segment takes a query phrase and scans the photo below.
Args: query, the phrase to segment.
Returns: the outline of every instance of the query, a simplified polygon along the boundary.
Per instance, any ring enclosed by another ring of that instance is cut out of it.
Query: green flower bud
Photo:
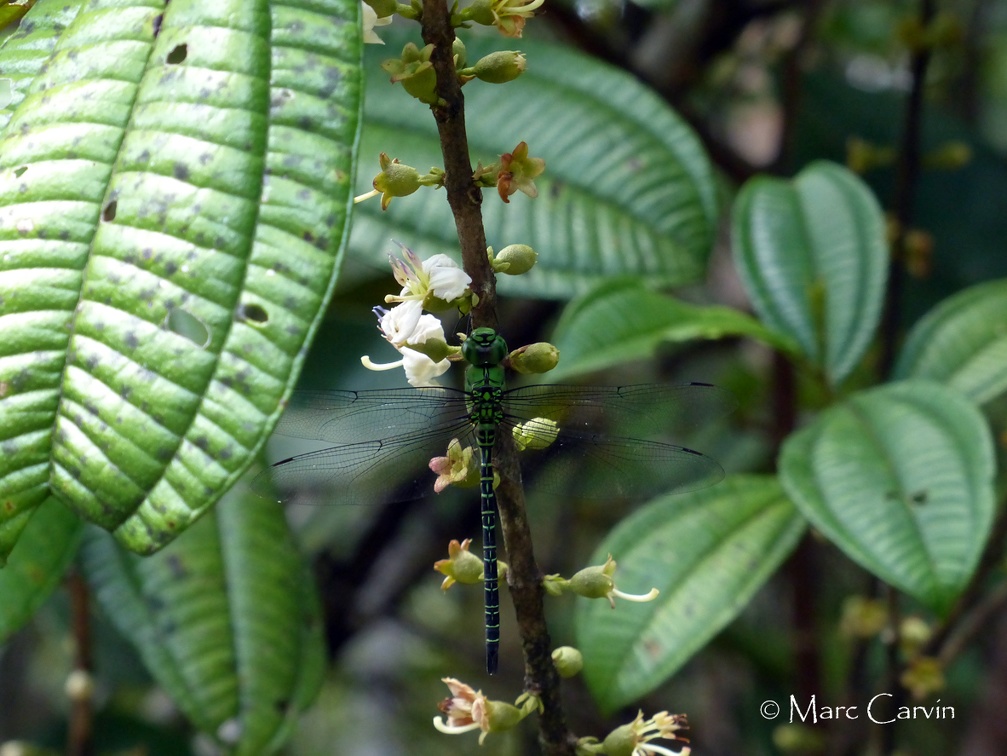
[[[619,727],[609,733],[603,741],[604,753],[608,756],[632,756],[638,742],[637,736],[633,722]]]
[[[406,91],[412,96],[424,103],[433,104],[439,102],[436,93],[436,74],[430,61],[434,45],[430,44],[421,49],[417,48],[415,44],[410,42],[404,46],[401,58],[385,60],[381,65],[382,69],[391,74],[391,82],[396,83],[401,83]]]
[[[583,667],[583,656],[579,650],[570,646],[562,646],[557,648],[552,652],[551,657],[559,675],[564,678],[571,678],[579,674]]]
[[[461,38],[457,37],[456,36],[452,44],[452,52],[456,69],[460,69],[465,67],[467,62],[467,53],[466,48]]]
[[[515,726],[524,718],[525,714],[519,709],[513,705],[505,702],[500,701],[486,700],[487,719],[489,724],[489,732],[499,732],[511,729]]]
[[[494,0],[475,0],[472,4],[462,10],[460,14],[463,21],[471,21],[481,25],[489,26],[494,24],[496,20],[493,11]]]
[[[509,356],[510,366],[517,372],[523,374],[539,374],[547,372],[555,368],[559,361],[559,350],[553,345],[547,342],[539,342],[523,346],[513,351]]]
[[[548,448],[556,439],[558,435],[558,426],[556,421],[545,418],[534,418],[526,422],[515,425],[512,432],[515,443],[520,452],[529,449],[538,450]]]
[[[416,191],[423,185],[421,176],[415,168],[401,163],[396,159],[390,159],[386,153],[380,153],[379,160],[381,171],[372,181],[373,188],[382,194],[381,206],[383,210],[387,208],[393,197],[402,197],[410,195]]]
[[[614,587],[614,580],[605,570],[605,566],[592,566],[583,569],[574,574],[569,581],[569,587],[575,593],[580,596],[593,599],[606,598],[612,591]]]
[[[537,254],[534,249],[527,245],[521,244],[513,244],[506,247],[493,257],[492,264],[495,272],[510,275],[520,275],[529,271],[537,263]]]
[[[526,69],[526,59],[524,55],[515,51],[497,51],[481,58],[474,66],[460,73],[468,74],[488,83],[500,84],[512,81],[519,77]]]
[[[465,550],[458,555],[454,561],[454,576],[457,582],[464,584],[476,584],[482,581],[483,577],[484,567],[482,559],[469,551]]]

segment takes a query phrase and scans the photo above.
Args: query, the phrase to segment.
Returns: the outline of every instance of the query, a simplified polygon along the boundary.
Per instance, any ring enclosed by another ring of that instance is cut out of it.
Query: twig
[[[923,101],[926,75],[932,55],[931,49],[924,45],[912,51],[910,64],[911,84],[905,112],[896,169],[896,175],[892,206],[896,229],[893,242],[888,287],[881,327],[882,343],[879,371],[882,376],[887,376],[893,367],[900,335],[900,317],[905,278],[905,241],[912,222],[915,196],[921,165],[921,136]],[[932,21],[936,12],[934,0],[920,0],[919,23],[925,29]]]
[[[542,704],[542,714],[539,720],[539,740],[543,753],[549,756],[569,756],[573,754],[575,740],[567,728],[560,700],[558,676],[550,656],[551,645],[545,620],[542,575],[535,561],[516,452],[509,434],[501,433],[496,437],[495,458],[500,480],[496,495],[501,529],[509,566],[507,574],[509,593],[514,604],[525,660],[525,688],[538,696]],[[454,33],[446,0],[423,0],[422,29],[424,42],[435,46],[431,58],[437,77],[437,93],[441,102],[431,108],[437,122],[444,162],[447,198],[453,213],[461,247],[463,266],[472,279],[472,288],[480,300],[472,315],[475,326],[497,327],[495,279],[486,254],[487,243],[481,213],[482,191],[473,180],[465,126],[464,100],[454,66],[452,52]]]
[[[71,705],[66,752],[68,756],[90,756],[94,755],[93,732],[93,703],[91,690],[93,667],[91,630],[89,610],[89,590],[84,580],[78,572],[74,571],[68,576],[66,584],[70,602],[72,630],[74,639],[74,656],[72,673],[67,687]]]

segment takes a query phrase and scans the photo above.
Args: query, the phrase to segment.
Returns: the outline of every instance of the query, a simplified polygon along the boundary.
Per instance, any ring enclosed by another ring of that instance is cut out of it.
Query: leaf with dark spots
[[[125,343],[128,348],[134,350],[138,348],[140,344],[138,337],[134,331],[128,331],[125,336]]]
[[[174,275],[178,270],[178,266],[174,261],[169,261],[165,266],[165,271],[166,275],[170,277]]]
[[[184,163],[176,162],[173,167],[173,174],[175,178],[184,181],[188,181],[190,173],[188,167]]]

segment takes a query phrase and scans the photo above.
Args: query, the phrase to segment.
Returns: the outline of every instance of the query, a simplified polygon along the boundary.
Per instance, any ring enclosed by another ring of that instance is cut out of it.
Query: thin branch
[[[495,455],[500,484],[497,489],[497,503],[502,534],[509,567],[507,574],[510,595],[514,605],[525,658],[525,688],[538,696],[543,705],[539,725],[539,739],[543,754],[550,756],[573,756],[575,739],[567,728],[560,700],[559,680],[551,658],[551,644],[545,620],[542,574],[535,561],[516,452],[509,434],[497,434]],[[481,213],[482,191],[473,180],[465,124],[464,100],[454,66],[452,52],[454,33],[446,0],[423,0],[422,29],[424,43],[435,45],[431,58],[437,77],[437,92],[441,102],[431,108],[437,123],[444,162],[447,198],[453,213],[461,247],[463,266],[472,279],[472,289],[479,297],[479,303],[472,313],[474,326],[497,327],[495,279],[486,254],[487,243]]]
[[[71,706],[66,750],[67,756],[91,756],[95,753],[93,739],[93,702],[91,690],[91,682],[93,671],[92,644],[88,588],[82,576],[74,570],[67,579],[66,587],[69,595],[74,646],[73,670],[68,690]]]
[[[472,290],[479,296],[479,302],[472,312],[473,324],[478,327],[497,328],[495,284],[495,276],[486,254],[487,244],[481,212],[482,190],[472,178],[473,172],[468,146],[463,96],[460,82],[455,72],[452,47],[455,37],[446,0],[424,0],[421,23],[424,42],[435,46],[430,58],[437,77],[437,93],[441,102],[431,108],[437,124],[444,164],[447,199],[452,211],[461,248],[463,267],[472,278]]]
[[[912,224],[916,190],[921,166],[921,140],[925,81],[932,55],[931,49],[925,45],[912,51],[910,64],[911,86],[906,106],[896,168],[895,185],[892,204],[896,233],[893,242],[888,287],[881,327],[882,343],[879,371],[882,376],[888,376],[893,366],[900,337],[901,321],[900,317],[905,281],[905,241]],[[936,13],[935,0],[920,0],[919,21],[922,28],[929,26]]]

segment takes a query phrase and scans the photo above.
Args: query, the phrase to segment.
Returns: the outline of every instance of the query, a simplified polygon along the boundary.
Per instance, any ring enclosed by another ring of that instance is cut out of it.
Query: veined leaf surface
[[[292,384],[332,286],[349,205],[360,96],[358,4],[349,0],[221,0],[91,0],[73,17],[72,4],[42,0],[25,19],[44,18],[43,31],[31,25],[0,49],[0,70],[18,68],[16,108],[0,135],[0,391],[5,452],[0,463],[0,557],[8,552],[32,510],[52,492],[80,515],[109,529],[130,549],[153,552],[209,507],[247,467],[279,412],[279,403]]]

